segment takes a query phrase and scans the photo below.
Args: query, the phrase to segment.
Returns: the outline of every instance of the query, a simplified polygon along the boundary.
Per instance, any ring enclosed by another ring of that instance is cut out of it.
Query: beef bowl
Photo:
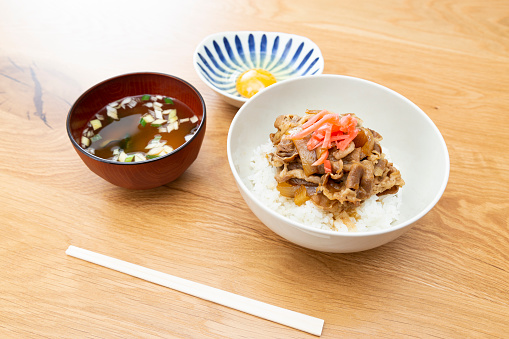
[[[271,86],[248,101],[236,114],[229,129],[227,144],[228,161],[240,193],[254,214],[270,229],[290,242],[314,250],[339,253],[355,252],[375,248],[395,239],[413,227],[440,199],[446,187],[449,174],[449,155],[444,139],[430,118],[416,105],[401,95],[383,86],[363,79],[338,75],[318,75],[287,80]]]
[[[165,74],[144,72],[120,75],[101,82],[84,92],[71,107],[67,119],[67,131],[71,142],[78,155],[89,169],[100,177],[115,185],[130,189],[149,189],[166,184],[178,178],[196,159],[200,150],[206,129],[206,108],[202,96],[191,84],[177,77]]]

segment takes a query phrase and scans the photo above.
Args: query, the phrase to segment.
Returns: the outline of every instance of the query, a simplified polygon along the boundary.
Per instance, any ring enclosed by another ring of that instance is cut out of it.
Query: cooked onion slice
[[[278,191],[279,191],[281,195],[290,198],[294,198],[296,192],[299,187],[297,186],[295,186],[285,182],[280,182],[282,183],[278,183],[277,187],[276,187]]]
[[[311,198],[308,196],[307,195],[307,191],[304,185],[300,185],[296,191],[295,192],[294,201],[297,206],[299,206],[303,204],[308,200]]]

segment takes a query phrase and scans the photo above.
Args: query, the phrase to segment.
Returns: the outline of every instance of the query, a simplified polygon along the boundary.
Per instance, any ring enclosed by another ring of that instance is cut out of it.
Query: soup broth
[[[199,119],[186,104],[176,99],[159,95],[141,95],[124,98],[109,104],[99,111],[87,124],[82,133],[81,146],[88,152],[104,159],[123,162],[134,162],[147,160],[168,154],[185,143],[196,131],[199,124]]]

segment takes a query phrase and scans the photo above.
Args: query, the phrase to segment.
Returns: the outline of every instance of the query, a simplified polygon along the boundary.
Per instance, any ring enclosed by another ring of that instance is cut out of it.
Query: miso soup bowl
[[[232,173],[242,196],[254,214],[270,229],[290,242],[314,250],[339,253],[364,251],[383,245],[397,238],[417,224],[437,203],[445,190],[449,175],[449,159],[447,147],[441,134],[430,118],[417,106],[403,96],[384,86],[363,79],[338,75],[318,75],[287,80],[273,85],[255,96],[244,105],[235,116],[230,127],[227,142],[227,154]],[[364,126],[375,130],[383,136],[382,149],[387,149],[394,164],[399,168],[406,183],[400,192],[402,199],[399,219],[386,229],[363,232],[342,232],[319,229],[287,218],[268,207],[253,192],[249,178],[251,174],[250,161],[256,147],[269,141],[269,134],[275,132],[274,121],[279,115],[288,114],[303,115],[306,109],[325,109],[337,113],[356,113],[363,121]],[[418,226],[426,228],[426,220]]]
[[[130,189],[148,189],[158,187],[173,181],[183,174],[198,156],[206,130],[206,109],[204,101],[201,95],[191,84],[177,77],[165,74],[144,72],[120,75],[106,80],[90,88],[79,97],[70,109],[67,119],[67,130],[71,143],[81,159],[89,169],[100,177],[115,185]],[[177,99],[186,104],[196,116],[200,118],[200,123],[195,134],[181,146],[169,154],[145,161],[125,163],[102,159],[85,151],[80,145],[81,135],[88,121],[107,104],[125,97],[142,95],[144,94],[159,94]]]

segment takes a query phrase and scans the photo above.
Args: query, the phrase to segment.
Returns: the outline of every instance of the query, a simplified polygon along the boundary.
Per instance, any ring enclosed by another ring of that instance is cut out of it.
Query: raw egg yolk
[[[236,88],[239,94],[246,98],[250,98],[261,90],[275,83],[276,83],[276,78],[269,72],[263,69],[256,68],[248,70],[241,74],[237,79],[236,84]]]

